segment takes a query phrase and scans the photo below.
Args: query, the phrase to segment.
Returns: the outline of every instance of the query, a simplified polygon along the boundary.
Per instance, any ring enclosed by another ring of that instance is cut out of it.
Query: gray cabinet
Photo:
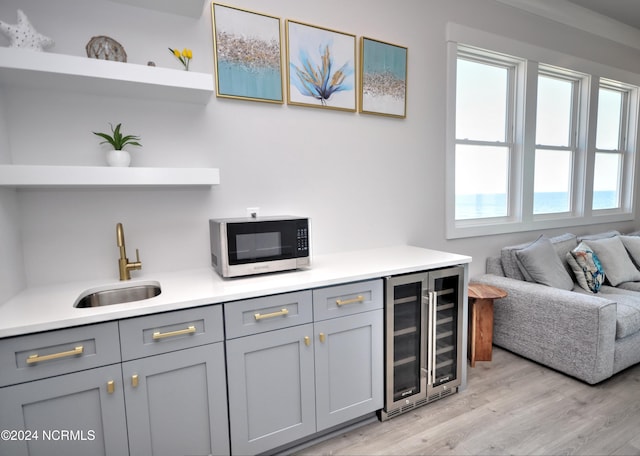
[[[315,341],[314,345],[317,416],[317,431],[324,430],[382,408],[383,404],[383,309],[314,323]]]
[[[16,456],[119,456],[128,454],[126,423],[124,419],[124,405],[120,365],[113,365],[12,386],[0,389],[0,429],[24,431],[24,434],[16,434],[14,441],[0,440],[0,454]],[[114,382],[113,390],[107,383]]]
[[[3,365],[0,374],[0,429],[14,431],[15,440],[0,439],[0,454],[23,456],[64,456],[107,455],[119,456],[128,454],[126,423],[124,419],[124,406],[117,323],[101,324],[6,339],[0,345],[0,359]]]
[[[315,432],[315,401],[312,308],[312,292],[303,291],[233,302],[225,304],[226,354],[228,373],[230,437],[232,454],[255,454],[269,450],[306,436]]]
[[[322,288],[313,290],[317,411],[317,430],[321,431],[362,416],[382,408],[384,400],[383,377],[384,373],[383,334],[383,288],[381,280],[372,280]]]
[[[212,454],[228,454],[229,450],[223,343],[207,345],[126,362],[122,366],[126,404],[127,425],[129,430],[129,444],[131,455],[147,455],[162,456],[186,455],[201,456]]]
[[[159,456],[229,454],[229,444],[222,311],[221,305],[204,307],[142,317],[121,321],[120,328],[123,362],[122,367],[130,454]]]
[[[106,323],[0,340],[0,429],[15,430],[15,440],[0,439],[0,455],[40,456],[133,455],[157,456],[229,454],[229,445],[222,306],[208,306]]]
[[[314,357],[311,342],[313,335],[313,324],[306,324],[293,327],[235,339],[227,341],[229,412],[231,435],[231,449],[233,454],[244,455],[260,453],[277,447],[314,433],[316,428],[315,421]]]
[[[225,320],[228,339],[226,345],[227,352],[231,445],[232,454],[255,454],[268,451],[376,411],[383,406],[383,293],[381,279],[313,290],[307,292],[278,295],[225,304]]]

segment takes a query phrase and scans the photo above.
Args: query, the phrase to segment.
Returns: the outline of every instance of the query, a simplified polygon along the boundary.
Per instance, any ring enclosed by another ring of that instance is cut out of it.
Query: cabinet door
[[[315,349],[317,408],[317,431],[323,430],[382,408],[384,395],[383,384],[384,369],[383,364],[383,309],[315,323]]]
[[[223,343],[216,343],[122,363],[131,455],[159,456],[229,454],[229,447],[224,354]]]
[[[233,454],[249,455],[267,451],[314,433],[316,429],[313,344],[313,324],[298,326],[235,339],[227,341],[227,351],[231,448]]]
[[[121,367],[117,364],[21,384],[0,389],[0,430],[26,431],[25,437],[31,437],[31,441],[25,441],[20,434],[12,441],[0,439],[0,454],[16,456],[120,456],[128,454],[127,435],[126,430]],[[113,391],[108,386],[109,381],[113,381]]]

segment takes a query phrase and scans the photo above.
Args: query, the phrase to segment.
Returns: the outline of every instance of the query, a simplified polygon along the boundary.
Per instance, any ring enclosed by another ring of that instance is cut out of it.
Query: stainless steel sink
[[[121,285],[108,288],[88,290],[81,294],[79,298],[75,301],[74,307],[79,308],[96,307],[145,300],[158,296],[161,292],[160,284],[156,282],[149,283],[140,283],[128,285]]]

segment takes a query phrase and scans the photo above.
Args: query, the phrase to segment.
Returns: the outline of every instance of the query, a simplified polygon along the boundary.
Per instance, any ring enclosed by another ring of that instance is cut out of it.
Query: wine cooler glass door
[[[433,387],[457,380],[460,374],[459,369],[460,326],[459,322],[460,302],[462,290],[462,274],[452,274],[448,270],[448,275],[440,277],[434,272],[431,276],[431,287],[433,298],[434,317],[432,325],[435,342],[432,362],[433,370]]]
[[[387,405],[394,404],[408,404],[426,396],[426,375],[425,356],[426,338],[424,333],[427,328],[426,321],[426,313],[428,297],[423,298],[426,282],[426,275],[409,276],[392,278],[387,289],[387,304],[393,304],[387,307],[387,362],[393,364],[387,367]]]

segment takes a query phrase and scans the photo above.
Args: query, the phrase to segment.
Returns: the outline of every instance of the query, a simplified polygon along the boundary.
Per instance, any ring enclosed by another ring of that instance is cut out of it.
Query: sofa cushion
[[[527,278],[530,277],[535,282],[556,288],[568,290],[573,289],[574,284],[572,279],[565,268],[550,240],[544,236],[542,236],[528,246],[515,252],[523,276]]]
[[[578,242],[593,240],[603,239],[618,236],[622,233],[616,230],[612,230],[610,231],[594,234],[582,235],[577,237]]]
[[[583,242],[574,249],[566,254],[567,262],[571,267],[578,284],[584,289],[596,293],[600,290],[601,286],[605,279],[605,275],[599,260],[593,251]]]
[[[615,237],[586,241],[586,244],[594,251],[601,263],[607,278],[609,282],[612,286],[616,286],[623,282],[640,281],[640,273],[631,260],[619,236]]]
[[[619,236],[630,257],[636,266],[636,267],[640,266],[640,237],[635,235],[628,235],[624,236]]]
[[[616,288],[605,286],[601,288],[601,296],[614,301],[617,303],[616,320],[616,339],[620,339],[636,333],[640,331],[640,299],[637,298],[640,291],[640,282],[627,282]]]
[[[505,277],[504,271],[502,267],[502,263],[500,257],[488,257],[486,260],[486,273],[495,275]]]
[[[517,251],[529,246],[531,242],[505,247],[501,249],[501,259],[503,271],[505,276],[511,278],[519,280],[527,280],[520,269],[516,255]],[[578,245],[576,235],[569,233],[549,238],[563,264],[568,272],[570,269],[565,258],[566,253],[570,251]],[[530,277],[528,281],[533,281]]]

